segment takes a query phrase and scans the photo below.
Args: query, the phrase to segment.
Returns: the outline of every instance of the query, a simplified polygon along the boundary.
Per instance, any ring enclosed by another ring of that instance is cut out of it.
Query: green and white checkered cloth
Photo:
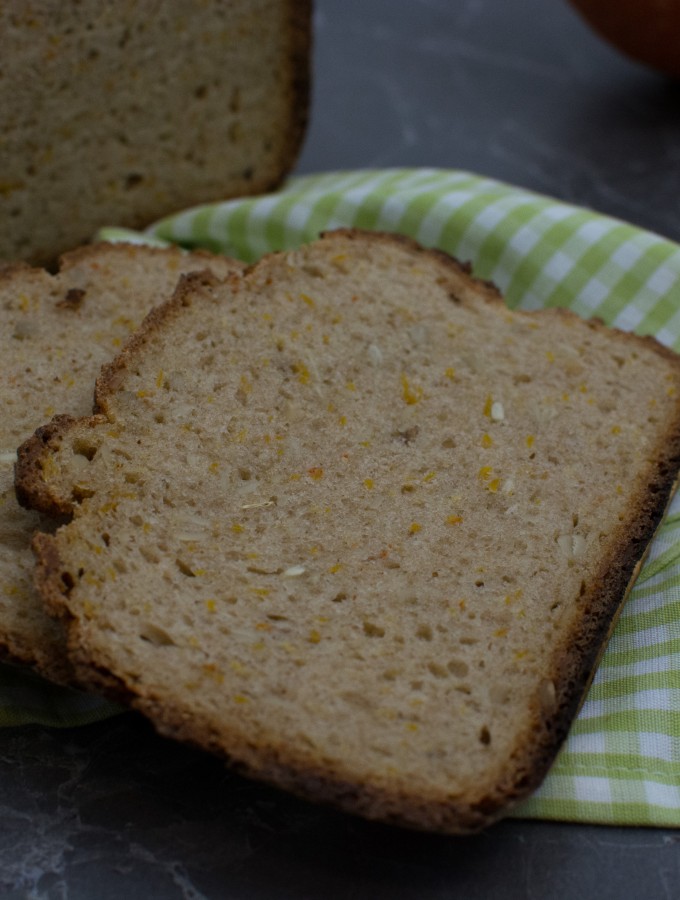
[[[177,243],[186,247],[201,247],[251,261],[270,250],[292,248],[338,225],[397,231],[471,261],[476,275],[493,280],[503,291],[510,306],[531,309],[563,305],[584,316],[596,316],[620,328],[654,335],[663,343],[680,351],[680,246],[661,237],[601,215],[466,172],[427,169],[329,173],[292,179],[279,194],[202,206],[165,219],[141,234],[110,228],[101,233],[104,238]],[[680,826],[680,500],[673,503],[622,615],[586,700],[566,742],[543,786],[516,813],[525,817],[614,824]],[[73,709],[74,695],[51,695],[43,712],[31,685],[7,685],[0,673],[0,724],[26,720],[73,723],[96,716],[96,708]]]

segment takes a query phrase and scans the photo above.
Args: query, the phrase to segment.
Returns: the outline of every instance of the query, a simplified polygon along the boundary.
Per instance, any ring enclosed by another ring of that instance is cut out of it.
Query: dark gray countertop
[[[319,0],[317,9],[316,90],[311,126],[299,169],[303,171],[400,166],[435,166],[470,170],[610,214],[674,239],[680,239],[680,86],[623,58],[590,31],[565,0]]]
[[[377,898],[404,900],[523,898],[527,900],[643,900],[680,897],[680,832],[508,821],[477,837],[456,839],[407,833],[322,810],[228,773],[217,760],[157,737],[143,721],[127,713],[104,723],[70,731],[29,728],[0,731],[0,897],[76,900],[163,898],[251,900],[359,900]],[[467,169],[613,215],[680,240],[680,87],[624,59],[594,36],[563,0],[317,0],[314,103],[308,139],[298,167],[299,173],[368,167],[425,166]]]

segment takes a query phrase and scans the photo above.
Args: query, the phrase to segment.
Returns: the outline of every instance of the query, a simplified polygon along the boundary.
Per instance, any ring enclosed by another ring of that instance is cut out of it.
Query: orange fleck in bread
[[[21,448],[16,485],[23,502],[71,519],[54,533],[36,536],[37,581],[45,601],[68,629],[71,660],[83,682],[129,702],[165,733],[221,753],[240,770],[308,797],[374,819],[457,834],[487,826],[541,782],[570,725],[624,597],[674,486],[680,458],[680,362],[659,345],[556,310],[534,313],[507,310],[497,291],[449,257],[388,235],[340,230],[292,253],[271,256],[223,281],[200,274],[184,279],[173,300],[152,315],[98,382],[96,415],[85,419],[57,418]]]
[[[67,410],[78,416],[92,411],[94,381],[102,364],[112,358],[153,305],[168,299],[182,272],[210,267],[224,274],[237,266],[236,262],[204,253],[187,254],[175,248],[165,250],[119,244],[100,244],[66,254],[57,275],[20,263],[0,271],[0,384],[3,408],[0,424],[0,648],[14,660],[31,663],[56,680],[68,680],[69,668],[59,624],[49,619],[33,587],[33,555],[30,548],[31,535],[40,522],[36,515],[20,508],[14,494],[14,467],[17,445],[41,423],[55,413]]]

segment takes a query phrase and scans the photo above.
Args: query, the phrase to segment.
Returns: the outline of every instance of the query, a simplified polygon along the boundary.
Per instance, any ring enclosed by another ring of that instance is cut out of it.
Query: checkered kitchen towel
[[[323,174],[292,179],[279,194],[207,205],[167,218],[139,235],[117,229],[104,230],[102,237],[178,243],[186,247],[202,247],[250,261],[273,249],[292,248],[335,226],[352,226],[401,232],[472,262],[475,274],[498,283],[510,305],[531,309],[563,305],[586,317],[595,315],[622,329],[654,334],[661,342],[680,351],[680,246],[617,220],[465,172],[413,169]],[[516,813],[521,816],[616,824],[680,826],[680,503],[674,501],[622,615],[585,702],[564,747],[542,787]],[[17,685],[5,692],[0,676],[0,714],[6,723],[25,719],[77,722],[97,715],[91,704],[75,709],[76,697],[50,694],[42,714],[31,685]],[[31,714],[25,711],[32,696]]]

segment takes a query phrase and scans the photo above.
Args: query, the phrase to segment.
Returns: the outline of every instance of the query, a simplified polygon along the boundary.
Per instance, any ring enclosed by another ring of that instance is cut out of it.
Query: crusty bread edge
[[[70,660],[66,655],[58,656],[26,642],[20,642],[9,636],[1,641],[0,648],[0,662],[17,668],[28,669],[38,674],[49,681],[64,687],[72,687],[76,685],[76,675]],[[58,623],[62,629],[64,623]]]
[[[293,167],[301,150],[308,126],[311,101],[311,83],[313,40],[313,0],[289,0],[290,31],[292,36],[291,45],[291,92],[290,101],[291,111],[287,146],[284,150],[282,161],[282,174],[268,189],[273,189],[279,185],[285,176]]]

